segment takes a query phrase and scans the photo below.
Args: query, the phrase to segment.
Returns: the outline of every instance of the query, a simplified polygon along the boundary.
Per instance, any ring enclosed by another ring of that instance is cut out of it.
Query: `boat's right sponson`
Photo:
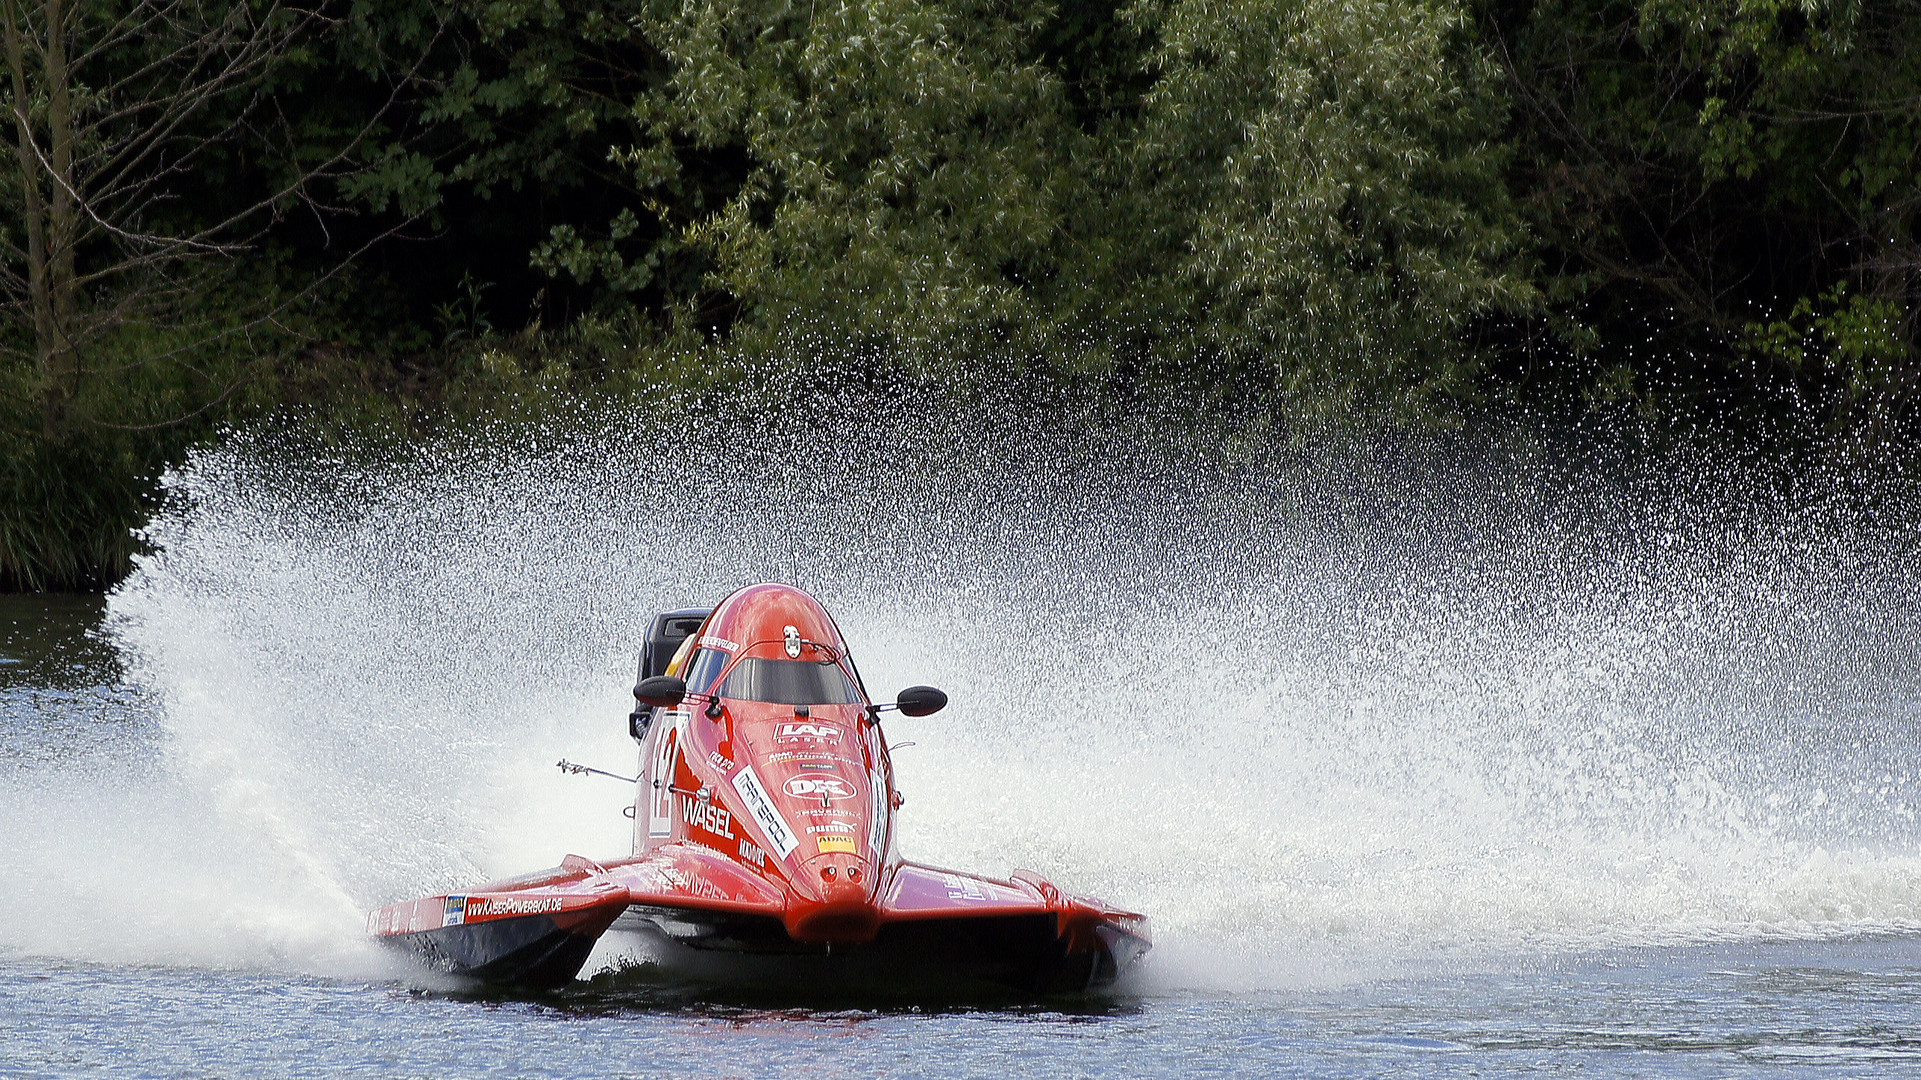
[[[819,973],[876,984],[992,983],[1026,993],[1076,992],[1108,986],[1148,949],[1147,943],[1121,927],[1103,924],[1088,930],[1089,948],[1071,949],[1071,938],[1060,933],[1057,915],[1047,912],[974,918],[928,919],[883,923],[871,942],[833,945],[792,941],[779,919],[635,905],[614,923],[614,932],[630,932],[698,951],[711,959],[706,974],[725,969],[725,958],[782,958]]]

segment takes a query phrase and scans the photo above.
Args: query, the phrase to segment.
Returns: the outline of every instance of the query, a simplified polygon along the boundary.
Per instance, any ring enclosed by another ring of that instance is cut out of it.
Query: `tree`
[[[1532,242],[1501,183],[1506,153],[1498,137],[1506,115],[1495,72],[1458,5],[1442,0],[1329,4],[1300,0],[1176,0],[1135,9],[1157,23],[1156,82],[1146,97],[1128,180],[1164,209],[1142,240],[1166,266],[1195,330],[1194,351],[1263,356],[1282,385],[1314,405],[1474,395],[1481,362],[1467,334],[1478,319],[1531,312],[1539,300],[1526,259]]]
[[[679,180],[691,154],[733,151],[747,161],[744,179],[720,206],[657,205],[686,245],[709,262],[708,282],[736,298],[752,314],[746,328],[777,333],[795,325],[900,349],[940,339],[961,327],[1024,324],[1038,317],[1027,279],[1056,245],[1061,101],[1059,81],[1023,52],[1046,12],[993,5],[886,0],[798,5],[694,1],[643,24],[671,65],[671,78],[635,104],[651,136],[623,154],[642,186],[658,192]]]
[[[289,361],[325,315],[320,298],[357,254],[422,214],[433,193],[420,193],[401,104],[444,16],[425,1],[391,5],[373,27],[358,9],[336,13],[269,0],[0,0],[0,99],[11,122],[1,125],[0,226],[0,588],[98,587],[124,574],[159,471],[215,422],[267,404],[305,377]],[[331,233],[370,203],[398,197],[403,209],[337,243]],[[321,242],[300,244],[292,216]]]
[[[681,176],[689,149],[732,149],[748,162],[745,181],[723,206],[688,216],[677,239],[710,262],[709,282],[739,300],[749,334],[778,334],[798,325],[903,358],[975,348],[983,341],[1068,368],[1254,369],[1301,401],[1391,401],[1475,390],[1468,328],[1491,313],[1529,311],[1536,300],[1524,263],[1528,238],[1500,182],[1502,111],[1493,73],[1459,8],[1443,1],[1326,6],[1291,0],[1064,5],[1060,10],[963,2],[720,3],[695,0],[640,22],[673,74],[635,104],[650,136],[624,153],[644,189]]]
[[[1487,27],[1506,65],[1515,111],[1516,189],[1554,256],[1547,285],[1559,308],[1585,322],[1608,384],[1655,403],[1665,398],[1774,407],[1769,399],[1812,400],[1831,422],[1875,442],[1912,423],[1921,377],[1916,324],[1921,311],[1921,4],[1906,0],[1541,0],[1492,7]]]
[[[270,92],[277,77],[335,23],[319,9],[264,0],[0,0],[0,39],[8,72],[4,96],[12,121],[3,188],[18,230],[0,230],[0,294],[26,331],[8,338],[14,356],[32,358],[23,386],[37,400],[41,438],[58,443],[84,427],[116,425],[109,408],[82,408],[85,384],[101,383],[106,401],[125,396],[126,380],[166,363],[189,374],[196,391],[157,423],[177,422],[226,399],[246,382],[246,371],[222,379],[202,366],[210,345],[272,324],[288,305],[270,281],[252,284],[254,297],[223,308],[208,303],[235,256],[250,252],[271,225],[296,205],[324,213],[329,188],[357,178],[366,186],[393,162],[362,162],[354,156],[385,121],[385,108],[325,140],[302,139]],[[261,187],[209,184],[235,172],[235,159],[253,159],[266,181]],[[135,328],[157,332],[137,348],[111,348],[112,340]]]
[[[1742,318],[1739,341],[1744,353],[1783,365],[1795,374],[1824,374],[1838,388],[1837,418],[1878,439],[1902,424],[1921,386],[1921,1],[1799,0],[1757,3],[1649,1],[1643,18],[1682,37],[1683,52],[1705,71],[1700,162],[1705,183],[1760,184],[1769,216],[1801,220],[1808,243],[1800,282],[1782,283],[1756,298],[1767,319]]]

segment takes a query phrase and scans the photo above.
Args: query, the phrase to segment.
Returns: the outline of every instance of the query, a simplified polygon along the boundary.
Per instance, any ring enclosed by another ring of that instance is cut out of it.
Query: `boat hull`
[[[1032,994],[1080,991],[1111,985],[1149,946],[1147,918],[1067,893],[1025,871],[1005,881],[910,863],[895,864],[880,906],[866,907],[859,927],[842,918],[838,936],[795,934],[795,925],[815,930],[838,909],[784,892],[699,845],[676,844],[605,864],[570,855],[557,868],[489,884],[469,893],[429,897],[385,907],[369,915],[368,931],[390,946],[410,952],[438,970],[495,984],[539,989],[562,986],[574,979],[601,935],[613,927],[652,939],[656,957],[681,952],[723,980],[722,967],[749,973],[772,965],[855,982],[931,986],[984,982]]]

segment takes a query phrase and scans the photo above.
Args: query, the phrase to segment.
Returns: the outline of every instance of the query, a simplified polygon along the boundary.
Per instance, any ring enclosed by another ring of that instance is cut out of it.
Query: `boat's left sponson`
[[[547,888],[501,892],[477,892],[425,898],[384,907],[369,915],[369,931],[387,943],[411,951],[433,968],[489,982],[547,988],[565,985],[575,977],[600,936],[629,905],[628,891],[610,883],[600,888],[564,891]]]

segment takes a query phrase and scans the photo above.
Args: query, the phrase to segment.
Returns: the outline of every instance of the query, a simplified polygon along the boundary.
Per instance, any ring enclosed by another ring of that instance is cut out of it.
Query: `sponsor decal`
[[[713,802],[703,803],[695,797],[682,794],[683,817],[686,822],[728,839],[735,839],[731,826],[731,812]]]
[[[709,760],[724,772],[731,772],[736,764],[731,759],[721,754],[717,751],[709,751]]]
[[[884,842],[887,823],[886,791],[887,785],[885,777],[881,770],[877,769],[870,773],[870,823],[869,848],[875,859],[883,859],[886,850]]]
[[[852,833],[856,831],[853,825],[842,822],[830,822],[825,824],[808,826],[807,830],[810,834],[825,833]]]
[[[959,874],[941,874],[941,882],[947,886],[947,899],[987,899],[987,895],[980,891],[980,884],[973,878],[965,878]]]
[[[948,899],[988,900],[987,896],[974,880],[950,873],[943,873],[942,877],[948,893]]]
[[[464,896],[447,896],[445,903],[442,922],[443,927],[463,925],[466,919],[468,903],[468,898]]]
[[[744,838],[738,840],[740,858],[754,867],[764,869],[765,865],[765,853],[756,845]]]
[[[816,805],[800,811],[801,816],[811,818],[855,818],[859,815],[854,810],[835,807],[822,808]]]
[[[835,835],[825,835],[817,837],[818,852],[823,854],[828,853],[842,853],[853,854],[857,852],[857,843],[853,838]]]
[[[772,850],[780,857],[785,858],[798,846],[798,839],[781,816],[751,765],[743,768],[733,777],[732,784],[741,796],[751,816],[760,827]]]
[[[737,652],[742,648],[739,644],[724,638],[710,635],[702,635],[698,640],[698,645],[720,649],[731,652]]]
[[[810,770],[837,770],[837,766],[831,761],[826,761],[822,762],[803,762],[798,765],[799,768]]]
[[[798,797],[817,797],[833,800],[853,799],[857,794],[853,786],[845,779],[835,776],[796,776],[785,782],[784,789],[788,795]]]
[[[468,916],[473,917],[483,917],[540,914],[562,911],[563,901],[561,897],[509,897],[476,898],[468,904]]]
[[[840,743],[842,730],[834,725],[807,721],[794,721],[779,724],[776,731],[776,741],[808,741]]]
[[[838,763],[858,768],[860,763],[850,757],[825,748],[786,750],[767,755],[763,760],[768,764],[775,764],[791,762],[807,762]]]

